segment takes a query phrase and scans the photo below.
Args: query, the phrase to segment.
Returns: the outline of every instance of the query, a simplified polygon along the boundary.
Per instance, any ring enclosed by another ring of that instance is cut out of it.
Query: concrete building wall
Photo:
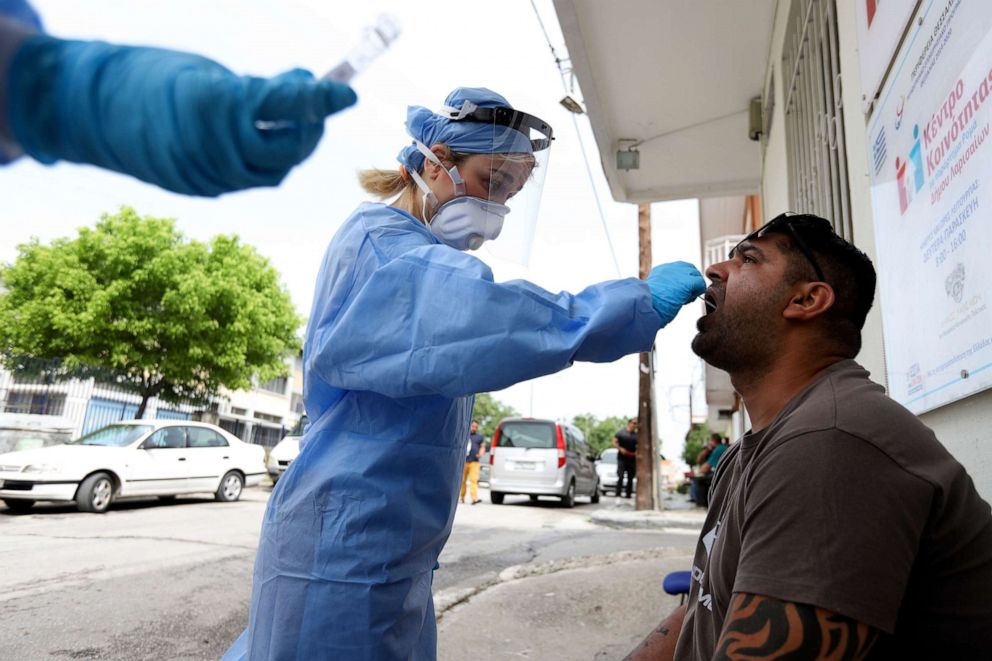
[[[789,10],[789,2],[779,2],[777,7],[771,45],[766,69],[764,97],[773,96],[771,121],[766,123],[769,132],[764,138],[762,148],[762,164],[761,187],[763,213],[766,221],[782,212],[791,210],[788,191],[788,174],[785,124],[783,110],[785,103],[785,96],[783,92],[786,82],[781,65],[783,47]],[[764,105],[769,108],[767,100]]]
[[[287,393],[281,394],[257,388],[251,390],[231,391],[223,392],[230,399],[230,406],[249,411],[252,415],[260,414],[282,418],[287,418],[290,411],[290,395],[289,386],[287,383]],[[291,425],[292,421],[287,420],[285,424]]]
[[[734,196],[730,197],[721,197],[703,198],[699,200],[699,216],[701,249],[708,240],[727,235],[738,235],[743,233],[743,220],[745,213],[746,198],[742,196]],[[701,256],[701,260],[705,265],[705,252]]]
[[[286,359],[289,371],[284,392],[278,393],[258,388],[240,391],[223,390],[198,418],[218,425],[222,419],[238,422],[237,428],[231,431],[249,443],[255,438],[255,427],[263,427],[270,431],[264,440],[269,444],[277,442],[285,432],[295,426],[302,412],[293,408],[294,403],[302,400],[302,367],[298,358],[291,357]],[[10,398],[14,394],[35,393],[46,393],[53,398],[59,398],[58,415],[73,425],[72,438],[110,422],[101,415],[87,419],[94,402],[115,403],[128,407],[114,420],[131,418],[141,399],[139,395],[105,384],[97,383],[91,378],[72,378],[47,382],[35,382],[29,379],[19,384],[15,374],[0,368],[0,413],[14,411]],[[147,403],[144,419],[167,417],[159,411],[194,414],[194,407],[190,405],[175,405],[160,401],[157,397],[151,397]]]
[[[854,3],[839,1],[837,5],[841,71],[843,78],[842,94],[843,98],[847,164],[855,244],[877,263],[869,181],[867,135],[867,119],[861,111],[861,85],[858,53],[856,17]],[[858,360],[871,373],[874,380],[887,386],[885,369],[881,314],[876,292],[876,302],[866,321],[862,336],[863,345]]]

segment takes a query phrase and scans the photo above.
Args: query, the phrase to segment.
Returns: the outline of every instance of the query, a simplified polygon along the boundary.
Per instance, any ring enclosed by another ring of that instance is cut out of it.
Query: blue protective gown
[[[304,400],[310,420],[299,455],[279,481],[267,506],[255,567],[249,627],[223,659],[429,660],[436,657],[436,634],[431,590],[432,574],[453,522],[474,393],[498,390],[521,381],[562,370],[577,360],[603,362],[650,349],[661,324],[646,283],[633,278],[594,285],[578,294],[551,294],[523,280],[494,284],[491,270],[477,258],[442,244],[410,214],[379,204],[364,204],[346,222],[328,247],[318,278],[304,353]]]
[[[31,5],[24,0],[0,0],[0,167],[14,160],[22,154],[22,150],[14,139],[7,115],[7,91],[11,62],[19,46],[27,36],[42,30],[42,24],[38,15]]]

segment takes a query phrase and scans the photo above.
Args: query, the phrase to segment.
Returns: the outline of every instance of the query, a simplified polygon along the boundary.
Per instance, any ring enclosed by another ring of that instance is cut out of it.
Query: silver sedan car
[[[599,478],[600,489],[603,494],[616,490],[618,478],[617,470],[618,466],[618,450],[614,448],[604,450],[595,464],[597,474]]]

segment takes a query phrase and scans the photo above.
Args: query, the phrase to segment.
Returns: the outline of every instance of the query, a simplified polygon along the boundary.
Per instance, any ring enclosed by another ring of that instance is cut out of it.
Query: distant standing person
[[[631,498],[633,486],[633,481],[636,476],[636,457],[638,422],[635,417],[627,421],[626,429],[621,429],[616,433],[612,442],[613,447],[618,448],[618,477],[615,496],[619,497],[626,473],[627,478],[625,498]]]
[[[468,481],[472,506],[481,502],[478,496],[478,486],[480,471],[480,459],[485,450],[485,437],[478,432],[478,424],[477,420],[471,420],[469,439],[467,446],[467,453],[460,490],[460,502],[465,503],[466,481]]]

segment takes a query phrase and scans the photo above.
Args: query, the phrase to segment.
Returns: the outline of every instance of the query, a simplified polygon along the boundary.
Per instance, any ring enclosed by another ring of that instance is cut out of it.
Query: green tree
[[[682,458],[689,466],[694,466],[698,455],[705,445],[711,433],[708,423],[693,423],[685,438],[685,443]]]
[[[591,413],[575,415],[572,420],[572,424],[582,430],[594,452],[598,455],[604,450],[611,447],[613,438],[617,431],[625,427],[628,418],[617,416],[611,416],[601,420]]]
[[[480,433],[491,439],[501,418],[519,416],[518,412],[511,407],[503,404],[497,400],[489,393],[481,393],[476,395],[473,412],[473,419],[479,421]]]
[[[141,217],[132,209],[124,206],[117,215],[104,214],[94,228],[81,228],[75,239],[58,239],[45,246],[36,239],[19,246],[15,263],[0,267],[0,281],[6,290],[0,296],[0,350],[10,363],[18,356],[60,360],[68,368],[93,368],[112,375],[117,383],[143,397],[136,416],[142,417],[149,397],[157,396],[167,402],[203,401],[222,387],[239,390],[250,386],[252,377],[264,381],[286,373],[284,357],[300,349],[297,334],[301,322],[274,268],[250,246],[240,244],[237,236],[216,236],[207,243],[185,240],[172,219]]]

